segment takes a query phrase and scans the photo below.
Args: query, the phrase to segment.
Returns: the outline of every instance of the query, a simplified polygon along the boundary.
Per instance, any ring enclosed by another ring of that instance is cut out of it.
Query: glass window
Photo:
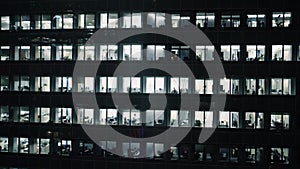
[[[142,20],[141,13],[124,13],[123,15],[123,19],[122,28],[141,28],[142,26]]]
[[[246,79],[246,87],[245,85],[246,90],[245,94],[250,95],[255,95],[257,93],[256,88],[257,90],[256,83],[256,79]]]
[[[237,112],[221,111],[219,113],[219,128],[239,128],[239,113]]]
[[[292,16],[291,12],[273,12],[272,17],[272,27],[290,27],[291,24]]]
[[[9,77],[7,76],[0,75],[0,91],[9,91]]]
[[[15,46],[15,60],[30,60],[30,46]]]
[[[289,164],[289,148],[271,148],[271,161],[272,165],[274,163]]]
[[[106,92],[110,93],[111,92],[116,92],[117,90],[117,77],[100,77],[100,92],[106,93]]]
[[[30,77],[28,76],[16,76],[15,75],[13,84],[14,86],[14,91],[29,91],[30,89]]]
[[[271,94],[274,95],[283,95],[281,94],[287,95],[291,95],[292,93],[292,79],[283,78],[285,79],[279,78],[272,78],[271,81]]]
[[[264,127],[264,113],[260,112],[246,112],[245,115],[245,128],[254,129],[263,129]]]
[[[246,156],[245,161],[247,163],[258,163],[262,161],[263,159],[263,148],[261,147],[259,148],[245,148],[245,158]]]
[[[292,61],[292,46],[290,45],[272,45],[272,61]]]
[[[123,45],[123,60],[142,60],[142,49],[141,45]]]
[[[118,13],[101,13],[100,16],[100,28],[118,28]]]
[[[181,16],[178,14],[172,14],[171,16],[172,22],[172,26],[173,28],[182,27],[188,26],[190,24],[187,22],[190,22],[190,17],[188,16]]]
[[[221,45],[221,56],[220,56],[222,61],[236,61],[240,60],[240,46],[238,45]]]
[[[147,13],[147,27],[157,28],[162,27],[166,26],[165,25],[165,13]]]
[[[55,108],[55,123],[63,123],[68,124],[72,123],[72,109],[70,108]]]
[[[40,148],[40,154],[49,154],[50,152],[50,139],[42,139],[41,137],[40,141],[40,145],[39,150]]]
[[[100,118],[99,120],[99,124],[104,125],[116,125],[118,124],[117,115],[117,110],[115,109],[100,109],[100,113],[99,118]]]
[[[0,106],[0,121],[3,122],[8,122],[9,120],[9,107],[7,106]]]
[[[12,148],[12,152],[14,153],[18,153],[19,151],[19,138],[17,137],[13,137],[12,140],[12,146],[13,144]]]
[[[196,24],[198,28],[207,27],[214,27],[215,25],[215,14],[213,13],[197,13],[196,16]]]
[[[29,145],[28,138],[24,138],[22,137],[20,138],[19,149],[19,153],[29,153]]]
[[[100,45],[100,60],[118,60],[118,46],[116,45]]]
[[[246,56],[246,61],[264,61],[265,59],[265,45],[247,45],[246,48],[247,51]]]
[[[78,28],[81,29],[94,29],[95,27],[95,15],[93,14],[79,14],[78,17]]]
[[[55,80],[56,78],[55,85],[55,91],[60,92],[71,92],[72,90],[72,77],[56,77]]]
[[[213,112],[211,111],[195,111],[195,116],[194,127],[213,127]]]
[[[200,61],[210,61],[214,60],[214,55],[215,53],[214,46],[196,46],[196,59]]]
[[[170,80],[171,84],[170,85],[170,93],[177,94],[180,92],[181,93],[188,93],[189,91],[189,80],[188,78],[176,77],[171,77]]]
[[[51,46],[36,46],[35,49],[35,59],[38,60],[50,60],[51,58]]]
[[[36,107],[38,108],[35,108],[34,118],[32,118],[33,120],[33,122],[42,123],[48,123],[50,120],[50,108]]]
[[[42,92],[50,92],[50,77],[35,77],[35,91]]]
[[[77,87],[78,85],[77,91],[80,92],[94,92],[94,77],[80,77],[78,78]]]
[[[0,137],[0,152],[8,152],[8,138],[6,137]]]
[[[20,118],[19,122],[29,122],[29,107],[20,107]]]
[[[21,29],[25,30],[29,30],[30,28],[30,16],[28,15],[25,15],[21,16]]]
[[[73,14],[63,14],[63,29],[73,29]]]
[[[248,14],[247,17],[247,23],[248,27],[265,27],[266,17],[266,15],[264,14]]]
[[[224,27],[239,27],[240,25],[240,15],[222,15],[221,18],[221,26]]]
[[[38,29],[36,30],[41,29],[41,15],[34,15],[33,18],[33,22],[34,26],[33,24],[33,29]]]
[[[78,108],[77,111],[77,124],[94,124],[94,109],[90,109]]]
[[[140,77],[123,77],[122,80],[122,84],[123,88],[122,92],[129,93],[137,93],[141,92],[141,81]]]
[[[290,127],[290,117],[288,113],[271,113],[271,129],[289,129]]]
[[[146,93],[164,93],[166,92],[165,87],[165,78],[163,77],[146,77]]]
[[[52,23],[53,25],[53,29],[62,29],[63,27],[63,19],[62,15],[54,15],[53,19],[52,17],[53,22]]]
[[[70,140],[59,140],[57,143],[57,151],[56,153],[60,155],[69,155],[71,153],[72,149],[72,141]]]
[[[78,53],[77,60],[95,60],[95,46],[88,45],[84,46],[85,45],[81,45],[79,46],[78,47]]]
[[[3,61],[10,60],[10,46],[1,46],[0,49],[0,60]]]
[[[122,115],[122,125],[133,126],[140,126],[141,124],[141,118],[140,111],[138,110],[123,110]]]
[[[165,47],[166,46],[160,45],[147,45],[146,49],[147,55],[146,57],[148,61],[160,60],[164,60],[165,56],[165,51],[164,53]]]
[[[1,16],[1,30],[9,30],[10,28],[10,16]]]
[[[42,29],[51,29],[51,16],[49,15],[42,15],[42,23],[41,21],[42,25]]]

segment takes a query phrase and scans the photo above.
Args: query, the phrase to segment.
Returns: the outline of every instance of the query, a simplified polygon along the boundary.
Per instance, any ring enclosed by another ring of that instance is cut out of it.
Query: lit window
[[[239,27],[240,25],[240,15],[222,15],[221,18],[221,26],[224,27]]]
[[[71,92],[72,88],[72,77],[56,77],[55,86],[55,91],[60,92]]]
[[[170,113],[170,126],[172,127],[176,127],[180,126],[185,127],[191,126],[190,114],[189,111],[183,110],[177,111],[179,110],[171,110]]]
[[[88,109],[78,108],[76,112],[77,114],[77,124],[94,124],[94,109]]]
[[[38,60],[50,60],[51,58],[51,46],[36,46],[35,49],[35,59]]]
[[[293,90],[293,86],[292,79],[288,78],[272,78],[271,81],[271,94],[274,95],[290,95],[294,93]]]
[[[189,93],[189,78],[175,77],[171,77],[170,80],[171,84],[170,85],[170,90],[169,92],[174,94],[185,93]]]
[[[261,147],[259,148],[245,148],[245,158],[246,156],[245,161],[247,163],[258,163],[262,161],[263,159],[263,148]]]
[[[117,125],[118,123],[117,113],[118,113],[116,109],[100,109],[99,122],[99,124],[104,125]]]
[[[250,27],[265,27],[266,17],[266,15],[264,14],[248,14],[247,17],[247,26]]]
[[[220,57],[222,61],[236,61],[240,60],[240,46],[238,45],[221,45],[221,55]]]
[[[87,45],[81,45],[79,46],[78,47],[78,53],[77,60],[95,60],[95,46]]]
[[[29,122],[29,116],[30,112],[29,107],[20,107],[19,112],[19,117],[20,115],[19,120],[19,122]]]
[[[245,85],[246,90],[245,94],[250,95],[255,95],[257,94],[256,79],[246,79],[246,85],[245,83],[246,87]]]
[[[215,50],[214,51],[214,46],[196,46],[196,60],[203,61],[210,61],[214,60]]]
[[[0,137],[0,152],[8,152],[8,138],[6,137]]]
[[[3,122],[8,122],[9,120],[9,107],[7,106],[0,106],[0,121]]]
[[[240,94],[239,79],[232,79],[222,78],[224,79],[220,79],[220,89],[219,93],[222,94]]]
[[[15,59],[13,60],[30,60],[30,46],[15,46]]]
[[[245,115],[245,125],[244,123],[245,128],[254,129],[263,129],[264,127],[264,113],[260,112],[246,112]]]
[[[20,137],[19,142],[20,140],[19,147],[19,153],[24,153],[28,154],[29,152],[29,141],[28,140],[30,139],[26,138]]]
[[[121,114],[122,119],[122,123],[121,123],[122,125],[133,126],[140,126],[141,124],[141,115],[139,110],[123,110]]]
[[[80,77],[76,80],[78,80],[77,85],[78,86],[77,91],[80,92],[94,92],[94,77]]]
[[[101,13],[100,16],[100,28],[118,28],[118,13]]]
[[[246,56],[246,61],[264,61],[265,59],[265,45],[247,45],[246,48],[247,51]]]
[[[50,77],[35,77],[35,91],[42,92],[50,92]]]
[[[10,60],[10,46],[1,46],[0,49],[0,60],[3,61]]]
[[[188,16],[181,16],[178,14],[172,14],[171,16],[172,22],[172,26],[173,28],[182,27],[188,26],[190,23],[190,17]]]
[[[219,123],[218,127],[221,128],[239,128],[239,112],[220,111],[219,114]]]
[[[271,120],[270,129],[289,129],[290,127],[290,117],[288,113],[271,113]]]
[[[63,29],[73,29],[73,14],[63,14]]]
[[[5,76],[1,75],[0,78],[0,91],[9,91],[9,76]]]
[[[62,29],[63,25],[62,27],[63,21],[62,15],[54,15],[53,19],[52,17],[53,23],[53,29]]]
[[[123,15],[123,19],[122,28],[141,28],[142,26],[142,18],[141,13],[124,13]]]
[[[72,122],[72,109],[70,108],[55,108],[55,123],[60,123],[71,124]]]
[[[149,61],[160,60],[164,60],[165,58],[165,46],[161,45],[147,45],[146,49],[147,55],[147,60]]]
[[[163,77],[148,77],[144,78],[146,79],[146,93],[164,93],[166,92],[165,87],[165,78]]]
[[[271,163],[274,164],[274,163],[277,164],[289,164],[289,148],[271,148]]]
[[[13,83],[13,87],[14,91],[30,91],[30,77],[28,76],[15,76],[14,79]]]
[[[214,27],[215,25],[215,14],[213,13],[197,13],[196,16],[196,24],[198,28],[207,27]]]
[[[292,45],[272,45],[272,61],[292,61]]]
[[[34,119],[33,117],[33,122],[42,123],[48,123],[50,120],[50,108],[45,108],[37,107],[39,108],[35,108]]]
[[[51,16],[49,15],[42,15],[42,23],[41,21],[42,25],[42,29],[51,29]]]
[[[118,60],[118,45],[100,45],[100,60]]]
[[[73,46],[71,45],[57,45],[56,48],[56,53],[55,51],[56,55],[56,60],[72,60],[73,56],[72,58],[72,54]]]
[[[273,12],[272,17],[272,27],[290,27],[291,25],[292,16],[291,12]]]
[[[164,22],[166,22],[165,13],[147,13],[147,27],[156,28],[164,27],[166,23]]]
[[[151,143],[147,142],[146,145],[146,158],[158,158],[158,159],[163,157],[163,154],[162,154],[164,151],[164,145],[160,143]]]
[[[79,14],[78,17],[78,28],[81,29],[94,29],[95,27],[95,15],[93,14]]]
[[[99,143],[100,149],[101,147],[100,151],[100,155],[103,157],[112,156],[116,154],[117,146],[117,145],[116,141],[100,141]]]
[[[195,111],[195,114],[194,127],[213,127],[213,112],[211,111]]]
[[[103,93],[110,93],[117,92],[117,77],[100,77],[100,84],[99,82],[100,88],[100,92]]]
[[[195,93],[198,94],[213,94],[213,80],[211,79],[196,79],[195,82]]]
[[[72,141],[70,140],[59,140],[57,143],[57,150],[56,148],[57,152],[56,153],[60,155],[69,155],[71,153],[72,149]]]
[[[122,79],[122,83],[123,89],[122,87],[122,92],[127,93],[137,93],[141,92],[141,78],[139,77],[123,77]]]
[[[0,26],[1,24],[1,30],[9,30],[10,28],[10,17],[8,16],[1,16],[1,21]]]
[[[30,28],[30,16],[28,15],[25,15],[21,16],[21,29],[25,30],[29,30]]]
[[[142,46],[140,45],[123,45],[123,60],[127,61],[130,60],[134,60],[132,61],[138,60],[142,60]]]
[[[146,113],[146,121],[144,122],[146,126],[160,126],[164,125],[164,110],[147,110]]]

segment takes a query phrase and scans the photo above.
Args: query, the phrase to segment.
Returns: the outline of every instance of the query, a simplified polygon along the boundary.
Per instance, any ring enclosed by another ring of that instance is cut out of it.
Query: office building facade
[[[175,0],[86,0],[41,1],[13,0],[9,2],[1,2],[0,21],[0,89],[0,168],[170,168],[259,168],[295,169],[299,168],[299,110],[300,46],[299,39],[300,17],[299,8],[294,3],[282,0],[250,1],[222,0],[195,0],[191,1]],[[117,31],[132,32],[144,29],[162,30],[167,29],[176,30],[189,27],[188,21],[206,35],[212,43],[206,44],[196,42],[192,45],[185,44],[171,37],[152,34],[142,34],[125,39],[118,43],[105,42],[92,44],[86,43],[95,32],[102,30],[112,33]],[[160,134],[170,128],[179,130],[191,127],[190,132],[177,144],[165,144],[161,142],[138,142],[101,139],[91,139],[81,126],[99,131],[99,136],[109,125],[121,134],[136,138],[145,138]],[[148,69],[134,76],[126,72],[122,75],[115,76],[114,72],[123,61],[138,67],[141,64],[159,64],[167,67],[174,63],[177,59],[181,59],[193,73],[193,77],[183,74],[171,75],[163,71]],[[102,62],[95,75],[87,73],[77,77],[73,76],[74,66],[78,63],[87,69],[92,64]],[[95,95],[99,107],[78,104],[74,105],[72,94],[83,96]],[[226,75],[210,77],[204,65],[219,66],[215,63],[217,56],[221,61]],[[119,107],[114,104],[112,95],[122,98],[128,94],[134,107]],[[199,108],[195,109],[179,105],[182,97],[193,100],[200,98]],[[198,142],[201,130],[217,127],[212,136],[202,144]],[[213,96],[226,96],[226,104],[223,110],[213,109],[219,105],[211,101]],[[166,98],[166,108],[151,106],[150,96],[155,99]],[[110,152],[118,151],[121,156]]]

